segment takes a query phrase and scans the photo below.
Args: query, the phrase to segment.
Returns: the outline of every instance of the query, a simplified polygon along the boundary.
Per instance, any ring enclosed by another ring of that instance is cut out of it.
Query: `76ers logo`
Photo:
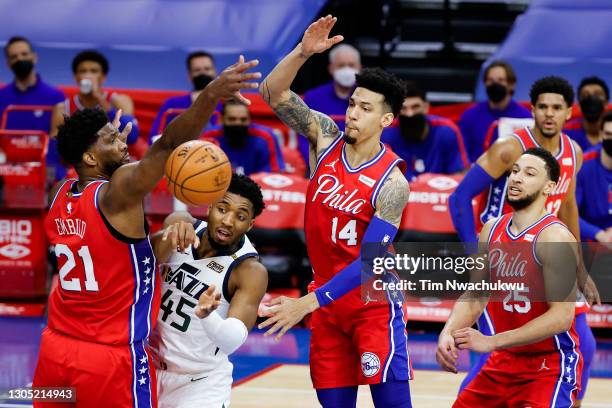
[[[369,352],[364,352],[361,357],[361,365],[362,371],[365,377],[372,377],[376,375],[379,371],[380,367],[380,361],[377,355],[373,353]]]
[[[349,193],[349,191],[344,189],[344,184],[340,183],[336,177],[330,174],[322,174],[317,180],[318,186],[311,201],[314,202],[319,194],[323,196],[328,195],[320,202],[332,208],[348,213],[357,214],[361,212],[362,207],[367,201],[363,199],[354,198],[359,191],[358,188]]]

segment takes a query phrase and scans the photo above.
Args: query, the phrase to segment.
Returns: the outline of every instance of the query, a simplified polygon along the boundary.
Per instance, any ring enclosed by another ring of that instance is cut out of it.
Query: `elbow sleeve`
[[[224,319],[215,312],[214,310],[209,316],[200,320],[205,332],[211,340],[220,350],[229,355],[239,348],[246,340],[248,335],[248,331],[244,323],[237,318],[231,317]]]

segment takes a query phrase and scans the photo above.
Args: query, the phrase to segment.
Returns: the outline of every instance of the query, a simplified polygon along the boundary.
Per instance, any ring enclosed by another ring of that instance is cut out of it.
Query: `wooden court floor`
[[[281,365],[237,386],[232,391],[231,408],[298,408],[319,407],[314,390],[312,388],[307,365]],[[456,375],[439,371],[415,370],[415,380],[411,382],[412,403],[415,408],[447,408],[451,406],[464,373]],[[596,378],[589,381],[588,391],[582,407],[587,408],[612,408],[612,379],[600,379]],[[360,408],[373,407],[368,387],[360,387],[357,406]]]

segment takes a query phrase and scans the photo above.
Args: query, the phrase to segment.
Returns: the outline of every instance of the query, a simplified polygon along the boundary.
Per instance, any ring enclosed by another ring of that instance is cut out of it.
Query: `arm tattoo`
[[[392,224],[397,225],[400,223],[404,208],[408,201],[409,195],[409,185],[405,177],[399,173],[395,174],[392,173],[383,185],[378,196],[376,205],[380,218]]]
[[[339,132],[337,125],[327,116],[316,111],[311,110],[298,95],[290,90],[290,98],[280,103],[273,107],[274,111],[281,120],[288,126],[297,132],[306,136],[312,144],[316,144],[318,128],[324,137],[335,137]],[[264,98],[269,98],[269,91],[266,83],[264,87]]]

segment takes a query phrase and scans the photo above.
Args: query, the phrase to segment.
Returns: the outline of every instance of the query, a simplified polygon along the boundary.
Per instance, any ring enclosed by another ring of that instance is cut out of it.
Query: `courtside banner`
[[[535,302],[579,302],[583,300],[577,288],[584,288],[586,279],[592,279],[597,286],[602,302],[612,302],[612,248],[598,243],[577,244],[554,242],[539,242],[535,245],[524,237],[527,242],[492,242],[487,245],[479,244],[418,242],[412,243],[395,243],[392,248],[384,250],[386,245],[369,243],[362,245],[362,297],[364,301],[408,299],[426,303],[432,299],[443,301],[478,301],[501,302],[512,308],[529,308],[529,304]]]

